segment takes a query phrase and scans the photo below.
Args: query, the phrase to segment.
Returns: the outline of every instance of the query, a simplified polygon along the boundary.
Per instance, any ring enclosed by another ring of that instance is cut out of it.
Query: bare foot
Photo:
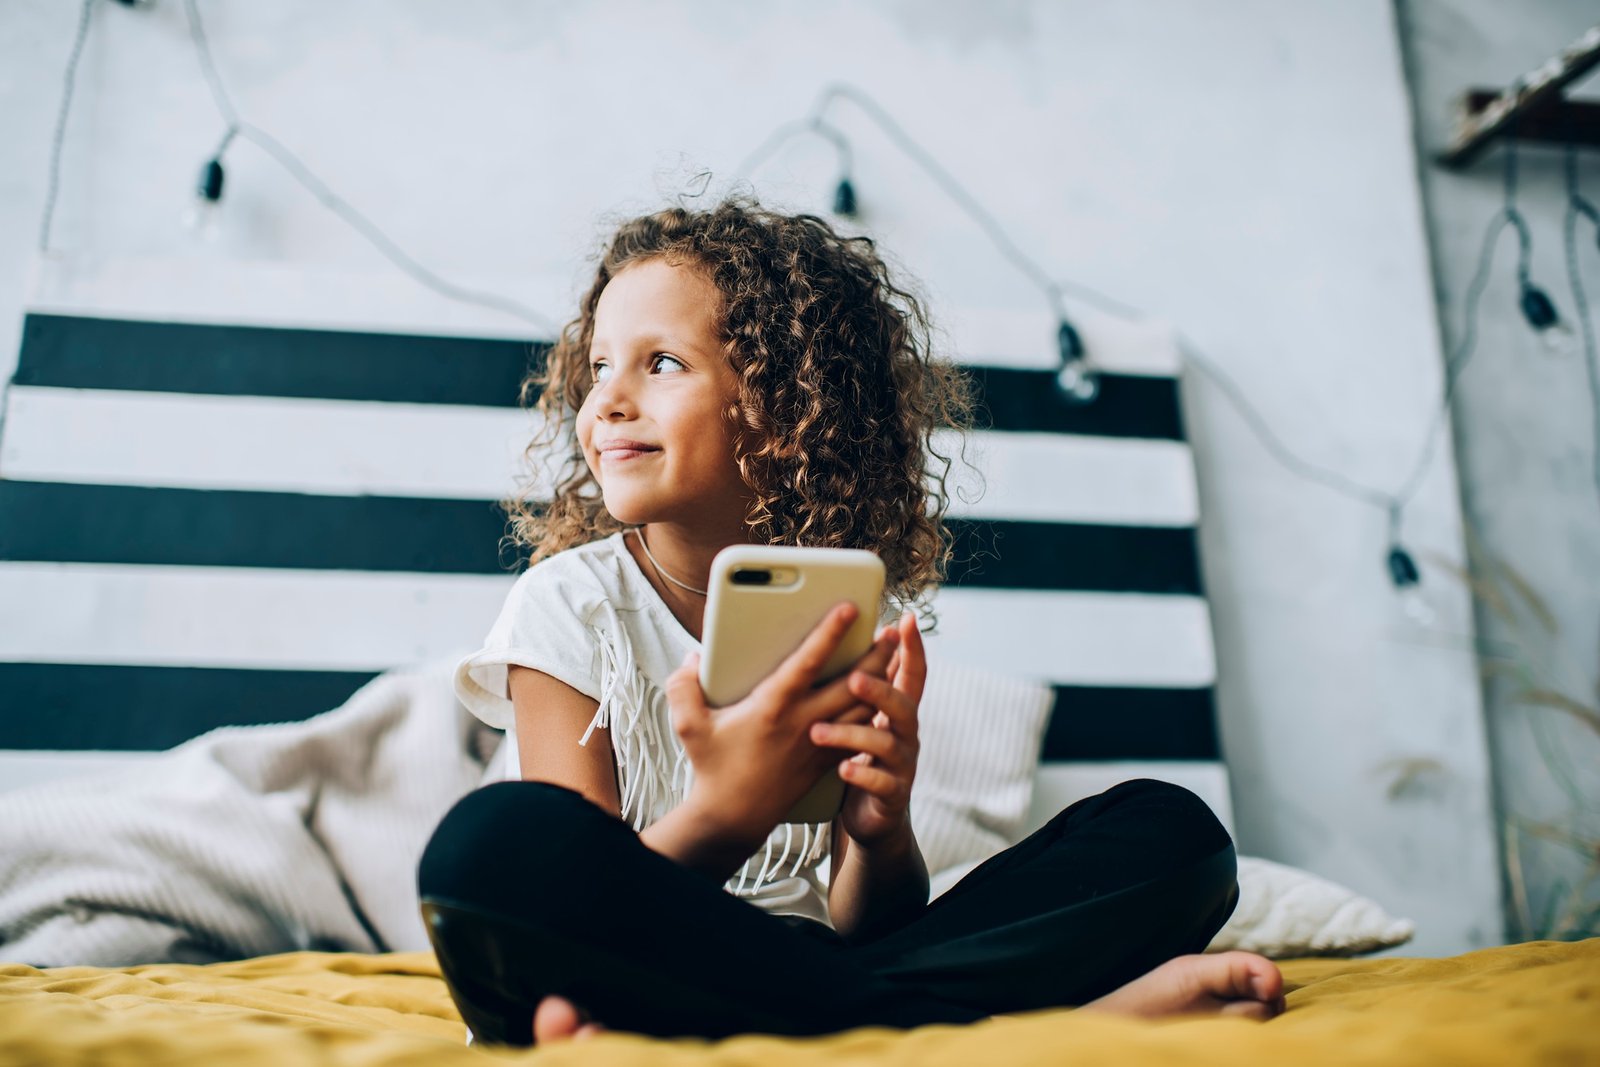
[[[574,1038],[582,1039],[604,1032],[605,1028],[594,1022],[584,1020],[583,1013],[570,1001],[562,997],[551,995],[543,998],[536,1009],[533,1021],[533,1032],[535,1045]]]
[[[1264,956],[1242,951],[1229,951],[1224,953],[1185,955],[1173,959],[1082,1008],[1147,1018],[1187,1013],[1224,1014],[1265,1021],[1285,1011],[1281,971]]]

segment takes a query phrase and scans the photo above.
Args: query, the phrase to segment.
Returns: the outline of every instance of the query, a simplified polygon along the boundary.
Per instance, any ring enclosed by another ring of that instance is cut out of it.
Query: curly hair
[[[974,402],[961,369],[931,356],[931,323],[920,300],[894,283],[871,238],[842,236],[818,215],[778,213],[761,207],[752,196],[733,194],[706,211],[672,207],[624,221],[606,246],[576,318],[566,325],[544,360],[523,380],[518,400],[525,409],[534,399],[543,422],[524,458],[557,461],[553,500],[531,499],[531,485],[501,504],[510,517],[507,540],[529,551],[530,566],[562,550],[618,531],[623,525],[608,513],[571,428],[591,386],[589,351],[598,301],[608,282],[627,266],[655,258],[700,271],[721,294],[717,335],[737,379],[736,399],[725,412],[734,439],[736,465],[753,498],[744,519],[750,543],[862,548],[874,550],[886,564],[886,599],[926,613],[928,595],[944,577],[952,542],[943,520],[949,502],[946,481],[953,459],[935,449],[934,431],[970,427]]]

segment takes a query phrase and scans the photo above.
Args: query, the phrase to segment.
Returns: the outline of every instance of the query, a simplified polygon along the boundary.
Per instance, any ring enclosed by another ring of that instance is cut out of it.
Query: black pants
[[[748,1031],[806,1036],[873,1024],[899,1027],[975,1021],[991,1014],[1086,1003],[1177,955],[1200,952],[1227,920],[1238,899],[1233,841],[1203,801],[1177,785],[1140,778],[1075,803],[1025,840],[986,861],[907,923],[864,943],[848,943],[821,923],[772,915],[647,847],[630,827],[572,790],[546,783],[502,781],[463,797],[438,826],[420,863],[419,884],[425,918],[452,994],[478,1040],[528,1045],[533,1009],[546,993],[566,995],[606,1027],[661,1036],[722,1037]]]

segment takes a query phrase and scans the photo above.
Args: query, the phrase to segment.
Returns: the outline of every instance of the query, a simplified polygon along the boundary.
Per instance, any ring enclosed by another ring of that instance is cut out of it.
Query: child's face
[[[595,309],[590,359],[593,385],[578,414],[577,435],[588,465],[601,488],[607,510],[622,523],[673,522],[719,532],[742,522],[749,496],[734,462],[733,439],[722,414],[736,396],[736,380],[716,336],[716,314],[721,296],[713,284],[691,269],[653,258],[627,266],[606,284]]]

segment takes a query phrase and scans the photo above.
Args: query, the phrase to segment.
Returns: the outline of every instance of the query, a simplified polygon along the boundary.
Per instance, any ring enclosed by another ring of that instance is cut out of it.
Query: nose
[[[593,386],[589,398],[597,419],[604,421],[630,418],[636,413],[630,390],[624,382],[625,376],[614,371],[607,377]]]

